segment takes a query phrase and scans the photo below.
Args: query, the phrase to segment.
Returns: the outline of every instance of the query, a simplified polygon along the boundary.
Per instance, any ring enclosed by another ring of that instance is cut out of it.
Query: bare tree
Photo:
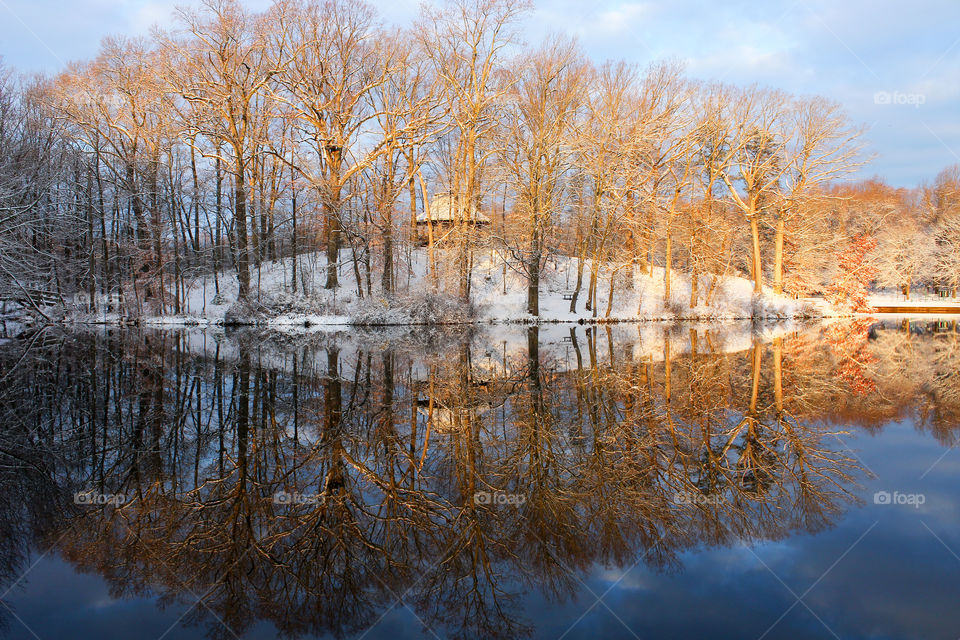
[[[931,234],[921,227],[919,223],[909,215],[909,211],[904,211],[900,220],[890,220],[877,237],[878,245],[876,252],[876,257],[878,272],[878,282],[884,286],[900,288],[906,299],[910,299],[912,284],[930,277],[933,265],[930,257],[936,255],[935,242]]]
[[[689,103],[692,87],[683,79],[681,66],[674,64],[666,63],[652,66],[643,80],[643,98],[640,109],[640,117],[643,121],[640,126],[641,146],[637,151],[640,167],[641,190],[659,225],[663,238],[664,304],[671,301],[672,270],[676,221],[682,207],[690,201],[689,191],[693,178],[696,140]]]
[[[520,68],[496,141],[499,151],[499,164],[515,194],[514,213],[523,217],[522,231],[517,243],[504,236],[504,244],[527,280],[527,314],[539,316],[539,295],[541,274],[551,251],[549,235],[563,208],[568,194],[564,178],[571,168],[570,140],[576,116],[583,103],[587,66],[575,43],[555,37],[515,64]]]
[[[780,189],[782,194],[774,208],[775,249],[774,262],[774,293],[782,293],[784,278],[784,240],[788,232],[800,236],[815,233],[815,226],[823,223],[815,214],[817,210],[814,200],[824,197],[823,186],[843,178],[861,166],[860,154],[862,129],[853,127],[839,105],[819,97],[793,99],[790,105],[789,125],[793,130],[790,147],[786,149],[787,163]]]
[[[639,142],[640,120],[637,115],[637,102],[639,79],[636,67],[623,62],[605,64],[592,74],[588,105],[585,117],[579,120],[573,146],[576,153],[576,169],[581,178],[579,183],[584,190],[578,198],[586,205],[581,208],[587,216],[579,240],[577,284],[574,291],[570,309],[574,311],[579,296],[585,259],[589,257],[590,272],[585,307],[597,315],[597,294],[600,274],[610,249],[609,243],[632,210],[628,205],[628,200],[637,187],[627,182],[634,176],[635,146]]]
[[[778,91],[750,87],[733,94],[726,113],[736,131],[729,152],[731,156],[730,170],[721,173],[721,178],[728,188],[728,195],[749,226],[751,245],[751,269],[755,293],[761,293],[763,285],[763,263],[760,236],[761,217],[770,206],[782,177],[789,167],[784,152],[790,142],[791,130],[786,126],[787,109],[790,101],[786,95]]]
[[[423,52],[432,63],[457,137],[457,146],[451,178],[456,220],[460,233],[456,259],[460,299],[469,302],[473,254],[473,225],[482,205],[484,190],[481,177],[482,169],[494,151],[483,144],[491,134],[499,107],[508,90],[500,67],[509,53],[509,48],[516,43],[516,21],[531,5],[525,0],[453,0],[442,9],[433,9],[423,4],[418,30]]]
[[[199,136],[214,143],[212,148],[197,148],[203,156],[217,159],[233,179],[233,218],[236,241],[236,264],[240,299],[246,299],[250,292],[250,263],[247,180],[255,159],[255,151],[261,142],[257,138],[264,130],[263,119],[270,117],[264,98],[267,83],[279,71],[267,55],[266,23],[262,16],[251,15],[237,0],[212,0],[201,12],[181,10],[179,15],[185,30],[184,36],[163,36],[164,52],[170,57],[167,78],[170,89],[183,98],[182,117],[185,143],[195,145]]]

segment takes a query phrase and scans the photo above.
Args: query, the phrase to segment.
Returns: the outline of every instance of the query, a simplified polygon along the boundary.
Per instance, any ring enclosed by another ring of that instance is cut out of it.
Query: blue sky
[[[587,52],[596,60],[622,58],[642,64],[667,57],[683,60],[691,77],[743,84],[759,83],[799,94],[823,94],[843,104],[854,121],[869,127],[868,140],[874,159],[862,174],[880,176],[897,186],[912,186],[934,177],[944,166],[960,162],[960,5],[953,0],[904,2],[865,0],[730,1],[721,3],[690,0],[647,2],[605,0],[539,0],[524,24],[527,41],[533,43],[551,31],[577,35]],[[197,4],[196,0],[173,2],[166,0],[0,0],[0,53],[8,64],[24,71],[56,72],[67,61],[95,56],[101,38],[110,34],[147,34],[152,24],[170,25],[174,6]],[[373,0],[385,21],[404,23],[417,12],[418,0]],[[248,0],[250,8],[265,8],[267,0]]]

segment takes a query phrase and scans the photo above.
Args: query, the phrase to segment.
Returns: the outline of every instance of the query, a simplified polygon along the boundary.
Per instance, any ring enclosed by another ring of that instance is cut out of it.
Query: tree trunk
[[[527,304],[527,313],[533,316],[539,316],[539,269],[535,269],[530,272],[528,281]]]
[[[424,212],[427,220],[428,262],[428,269],[432,288],[436,288],[437,282],[436,264],[435,259],[432,214],[430,206],[427,188],[421,172],[417,173],[421,194],[421,198],[424,208]]]
[[[575,286],[571,297],[571,301],[569,309],[570,313],[576,313],[576,307],[583,280],[583,269],[585,249],[584,240],[582,234],[582,229],[578,221],[576,242],[577,252],[577,277]]]
[[[94,223],[94,215],[93,194],[92,177],[89,171],[87,177],[86,198],[87,220],[87,241],[88,261],[88,280],[89,310],[93,312],[97,311],[96,300],[96,285]]]
[[[104,201],[104,193],[102,181],[100,174],[99,161],[100,153],[97,147],[95,159],[95,167],[94,171],[96,176],[99,208],[99,221],[101,238],[103,281],[101,284],[101,292],[105,294],[109,294],[110,286],[110,259],[108,249],[108,238],[106,228],[106,211]]]
[[[609,318],[611,314],[612,306],[614,295],[615,286],[616,270],[615,270],[610,274],[610,279],[608,295],[607,304],[605,312],[605,318]]]
[[[410,206],[410,242],[413,243],[416,238],[416,187],[412,171],[408,183]]]
[[[776,411],[778,419],[782,418],[784,402],[783,398],[782,371],[782,361],[783,341],[783,337],[776,337],[773,343],[774,369],[774,392]]]
[[[328,162],[329,176],[328,185],[332,185],[330,192],[320,194],[325,197],[326,228],[327,236],[326,241],[327,275],[325,288],[329,290],[338,288],[338,274],[339,252],[342,228],[341,219],[342,194],[341,169],[343,158],[343,147],[328,143],[326,150],[329,156]]]
[[[294,181],[294,169],[291,164],[291,210],[292,232],[291,279],[292,293],[297,294],[297,271],[298,249],[299,245],[298,238],[297,213],[297,194]]]
[[[390,293],[393,289],[393,253],[394,249],[393,242],[393,228],[392,205],[388,204],[384,207],[385,229],[383,236],[383,263],[382,288],[385,293]]]
[[[752,241],[752,259],[754,282],[754,293],[762,293],[763,279],[762,272],[759,233],[759,227],[756,215],[750,217],[750,226]]]
[[[671,296],[671,276],[672,254],[672,239],[669,227],[669,225],[666,233],[664,263],[664,303],[665,305],[669,304]]]
[[[664,358],[664,399],[667,405],[669,405],[671,398],[671,373],[672,375],[670,338],[669,333],[665,331],[664,334],[663,350]]]
[[[213,240],[213,261],[215,285],[215,295],[219,296],[219,271],[221,267],[222,256],[221,249],[222,196],[222,182],[221,161],[219,155],[220,150],[218,145],[217,151],[218,155],[215,161],[215,172],[216,176],[215,187],[215,232]]]
[[[542,243],[540,235],[540,228],[539,213],[535,205],[532,215],[531,244],[530,256],[526,268],[528,277],[527,308],[527,312],[533,316],[539,316],[539,296],[540,266],[542,258]]]
[[[237,241],[237,267],[239,288],[238,296],[241,300],[245,300],[249,297],[250,287],[249,258],[248,249],[247,226],[246,192],[242,162],[238,159],[237,163],[235,181],[235,222]]]
[[[194,146],[190,145],[191,170],[193,182],[193,195],[194,231],[191,238],[192,246],[195,255],[195,259],[200,250],[200,195],[199,182],[196,161],[196,152]]]
[[[784,235],[785,223],[782,217],[777,221],[776,230],[775,253],[774,278],[774,292],[780,295],[783,291],[783,255]]]
[[[587,296],[587,300],[585,307],[587,310],[593,312],[594,317],[596,313],[595,305],[596,301],[597,273],[597,259],[595,255],[591,261]]]
[[[479,215],[479,204],[477,200],[476,132],[471,130],[467,135],[466,162],[466,183],[465,204],[454,199],[457,210],[456,218],[461,222],[462,237],[458,254],[459,290],[461,301],[468,303],[470,298],[471,261],[473,220],[475,213]]]
[[[752,349],[752,364],[751,368],[752,374],[751,394],[749,408],[749,412],[751,416],[755,416],[757,412],[759,392],[762,351],[759,341],[755,340]]]
[[[341,230],[339,204],[339,188],[325,205],[327,224],[326,252],[327,264],[327,275],[325,287],[327,290],[338,288],[338,267]]]

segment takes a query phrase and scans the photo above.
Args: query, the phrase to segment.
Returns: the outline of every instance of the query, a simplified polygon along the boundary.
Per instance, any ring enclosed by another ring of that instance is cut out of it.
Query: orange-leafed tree
[[[830,302],[835,305],[849,306],[855,311],[866,311],[870,310],[867,294],[867,288],[869,284],[877,275],[877,269],[870,260],[870,256],[877,246],[877,241],[870,236],[863,234],[854,237],[847,247],[838,252],[837,257],[839,269],[836,277],[827,290],[827,295]]]

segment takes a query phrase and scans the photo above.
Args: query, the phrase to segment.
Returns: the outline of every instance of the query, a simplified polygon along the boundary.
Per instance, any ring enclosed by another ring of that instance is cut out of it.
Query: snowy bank
[[[427,271],[426,251],[414,250],[400,266],[394,293],[385,293],[377,283],[358,282],[350,255],[339,266],[339,287],[329,290],[323,288],[326,261],[322,254],[303,255],[297,259],[297,283],[294,287],[292,259],[263,263],[252,275],[252,292],[246,301],[239,301],[237,277],[231,272],[202,276],[189,285],[179,314],[121,313],[86,313],[79,309],[68,312],[68,320],[81,323],[135,323],[157,326],[253,325],[283,329],[294,327],[358,325],[380,326],[426,324],[640,322],[658,320],[715,320],[820,318],[840,314],[824,301],[775,295],[771,289],[755,295],[752,281],[741,277],[705,275],[699,279],[697,306],[690,306],[691,283],[689,275],[674,270],[671,274],[671,296],[666,300],[664,270],[655,266],[650,273],[599,268],[596,280],[596,307],[588,308],[587,302],[591,263],[584,263],[581,285],[577,294],[577,259],[561,256],[549,262],[541,278],[538,317],[527,313],[527,281],[521,274],[504,267],[504,262],[491,253],[478,253],[474,264],[470,305],[458,301],[457,290],[440,277],[435,286]]]

